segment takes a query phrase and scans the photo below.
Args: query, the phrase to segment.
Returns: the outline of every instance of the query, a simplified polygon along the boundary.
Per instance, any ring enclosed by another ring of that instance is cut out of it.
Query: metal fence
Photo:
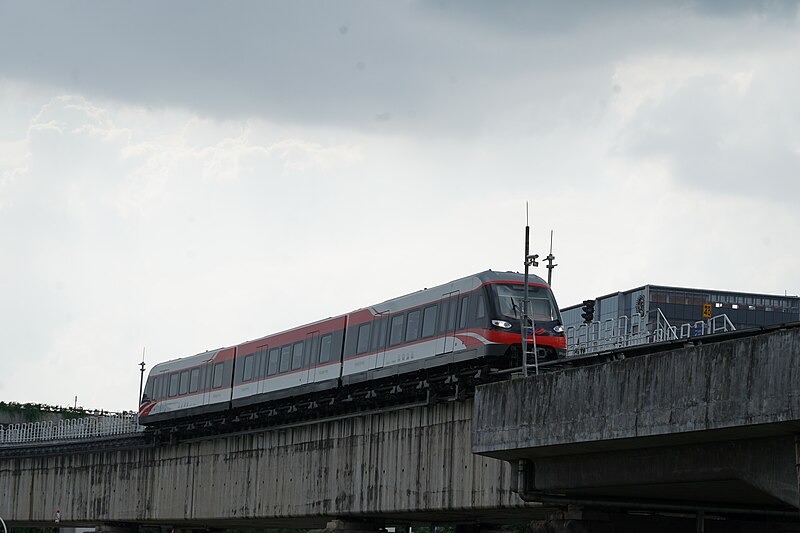
[[[597,322],[568,327],[565,333],[567,340],[567,357],[588,354],[655,342],[661,342],[736,330],[734,326],[726,315],[719,315],[707,320],[679,326],[672,326],[660,310],[656,308],[657,314],[656,319],[651,330],[645,317],[638,314]]]
[[[124,413],[121,414],[70,419],[63,419],[56,422],[51,421],[22,423],[0,426],[0,446],[14,446],[39,443],[49,441],[67,441],[83,439],[95,439],[105,437],[133,434],[142,431],[143,427],[138,424],[136,413]]]

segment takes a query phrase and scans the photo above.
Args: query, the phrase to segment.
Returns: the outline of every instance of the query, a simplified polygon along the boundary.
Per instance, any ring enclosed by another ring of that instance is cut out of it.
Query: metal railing
[[[138,423],[138,419],[136,413],[123,413],[123,414],[60,420],[56,422],[50,421],[40,422],[20,423],[0,426],[0,446],[14,446],[44,442],[65,441],[84,439],[92,439],[138,433],[144,429]]]
[[[653,331],[651,342],[662,342],[674,340],[678,340],[678,329],[676,326],[672,326],[662,312],[660,308],[657,308],[656,325]]]
[[[567,340],[567,357],[643,344],[650,342],[645,317],[636,314],[630,317],[624,315],[616,319],[610,319],[599,322],[593,322],[589,324],[582,324],[578,327],[570,326],[565,332]]]
[[[659,308],[657,308],[656,319],[651,331],[645,317],[637,314],[577,326],[571,326],[566,329],[567,357],[594,353],[656,342],[661,342],[737,330],[726,315],[719,315],[709,319],[679,326],[672,326]]]
[[[680,332],[680,338],[694,337],[704,335],[731,331],[735,331],[736,329],[727,316],[728,315],[722,314],[703,321],[698,321],[693,324],[682,324]]]

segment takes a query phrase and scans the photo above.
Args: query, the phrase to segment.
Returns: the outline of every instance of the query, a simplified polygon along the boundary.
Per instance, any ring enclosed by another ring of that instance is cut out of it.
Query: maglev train
[[[139,420],[142,425],[157,424],[297,396],[304,396],[347,387],[370,380],[381,381],[416,372],[433,372],[448,365],[466,365],[477,360],[520,365],[522,333],[521,319],[524,297],[524,277],[519,273],[486,271],[351,312],[235,345],[157,364],[150,370],[140,403]],[[528,282],[529,322],[532,316],[538,361],[564,358],[566,349],[566,340],[559,310],[550,288],[540,277],[531,275]],[[528,325],[528,345],[532,351],[535,341]]]

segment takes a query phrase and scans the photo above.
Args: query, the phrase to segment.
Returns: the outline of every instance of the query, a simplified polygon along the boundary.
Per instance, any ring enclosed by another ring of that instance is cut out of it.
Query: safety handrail
[[[623,347],[674,340],[737,330],[725,313],[705,320],[676,326],[671,325],[660,308],[656,308],[656,320],[652,330],[649,330],[647,320],[643,315],[622,316],[616,319],[609,319],[602,322],[596,321],[589,324],[584,323],[577,326],[570,326],[566,328],[567,356],[569,357],[611,350]]]
[[[124,413],[115,415],[97,416],[54,421],[35,422],[0,425],[0,446],[14,446],[52,441],[76,440],[81,439],[94,439],[104,437],[131,434],[143,431],[143,427],[138,424],[138,419],[135,413]]]

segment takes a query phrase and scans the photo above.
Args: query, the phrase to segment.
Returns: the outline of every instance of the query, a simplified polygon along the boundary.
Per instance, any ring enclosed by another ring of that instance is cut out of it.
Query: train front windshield
[[[548,288],[528,284],[528,291],[529,308],[528,315],[536,322],[550,322],[559,320],[559,313]],[[519,320],[522,316],[525,289],[523,284],[499,284],[493,285],[497,296],[498,310],[503,316]]]

